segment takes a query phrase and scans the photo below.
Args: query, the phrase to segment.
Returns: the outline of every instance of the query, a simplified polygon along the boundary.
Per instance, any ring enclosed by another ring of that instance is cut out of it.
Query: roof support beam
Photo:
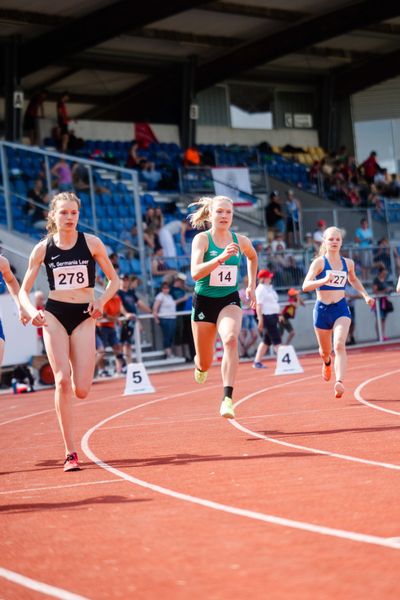
[[[221,56],[200,66],[197,73],[196,84],[197,91],[205,89],[238,73],[276,59],[303,48],[305,40],[310,44],[315,44],[357,28],[398,15],[398,5],[391,0],[380,0],[379,4],[372,0],[357,0],[351,4],[339,9],[305,19],[300,22],[253,42],[244,44]]]
[[[357,68],[351,68],[333,71],[335,79],[335,98],[342,98],[361,91],[366,88],[391,78],[398,76],[400,73],[400,50],[398,50],[370,60]]]
[[[211,2],[201,9],[203,10],[229,14],[274,20],[288,22],[294,22],[306,17],[308,13],[283,9],[271,8],[255,6],[250,6],[243,4],[238,4],[226,2]]]
[[[64,25],[22,45],[20,52],[20,75],[25,76],[46,66],[61,57],[79,52],[104,42],[126,32],[130,27],[134,28],[143,27],[153,22],[196,7],[205,4],[208,0],[169,0],[161,3],[157,0],[147,0],[141,3],[132,2],[132,0],[120,0],[108,6],[86,15],[80,19]]]

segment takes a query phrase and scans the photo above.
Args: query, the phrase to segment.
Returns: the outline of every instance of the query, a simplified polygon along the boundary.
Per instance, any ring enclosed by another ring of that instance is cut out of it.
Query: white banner
[[[214,185],[215,194],[226,196],[232,199],[235,205],[240,206],[248,206],[253,204],[252,200],[247,196],[252,194],[251,184],[250,180],[249,169],[244,167],[230,167],[228,168],[223,167],[219,168],[213,168],[211,169]]]

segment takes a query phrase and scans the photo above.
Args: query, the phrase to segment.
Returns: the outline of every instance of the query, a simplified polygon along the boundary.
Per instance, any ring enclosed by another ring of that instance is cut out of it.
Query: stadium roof
[[[248,102],[249,94],[238,91],[244,84],[260,87],[288,83],[318,86],[330,76],[337,96],[349,95],[400,73],[400,3],[396,0],[322,0],[178,0],[137,2],[132,0],[58,0],[51,3],[47,0],[0,0],[0,38],[3,46],[12,39],[18,46],[18,69],[21,87],[27,96],[46,87],[52,100],[65,89],[70,93],[70,115],[75,118],[93,118],[104,120],[176,122],[182,101],[182,82],[188,77],[192,78],[195,93],[227,80],[235,87],[238,104],[258,108],[256,87],[252,102]]]

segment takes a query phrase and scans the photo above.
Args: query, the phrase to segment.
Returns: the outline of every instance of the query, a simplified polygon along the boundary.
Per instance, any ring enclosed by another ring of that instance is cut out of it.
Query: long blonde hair
[[[227,201],[233,205],[231,198],[220,195],[213,197],[202,197],[197,201],[190,204],[189,207],[194,206],[200,207],[194,212],[188,218],[191,224],[194,229],[203,229],[206,223],[211,222],[211,217],[212,207],[215,202],[222,201]]]
[[[56,209],[57,202],[66,201],[75,201],[80,211],[81,203],[78,197],[72,192],[62,192],[54,196],[50,204],[47,220],[46,228],[48,232],[48,238],[58,232],[54,217],[54,213]]]
[[[343,235],[342,230],[335,226],[331,226],[331,227],[326,228],[323,233],[323,240],[325,240],[328,231],[334,230],[338,232],[339,233],[342,240],[343,242]],[[322,256],[326,253],[327,249],[325,242],[326,241],[323,241],[319,249],[318,256]]]

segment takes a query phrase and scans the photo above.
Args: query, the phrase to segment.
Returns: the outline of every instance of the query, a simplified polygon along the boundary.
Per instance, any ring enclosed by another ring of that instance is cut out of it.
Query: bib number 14
[[[235,286],[237,281],[237,265],[220,265],[211,273],[210,278],[210,286]]]

